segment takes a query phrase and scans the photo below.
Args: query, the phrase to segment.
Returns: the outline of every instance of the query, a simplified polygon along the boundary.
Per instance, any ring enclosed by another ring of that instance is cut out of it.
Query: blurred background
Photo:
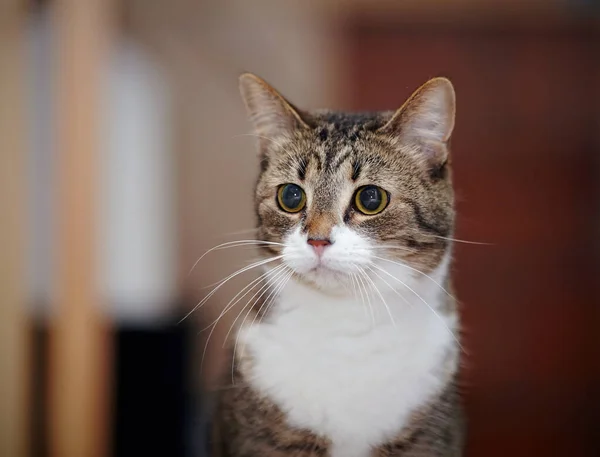
[[[0,11],[0,457],[204,456],[211,393],[224,366],[222,344],[236,313],[229,313],[209,336],[205,329],[252,274],[228,282],[197,312],[179,322],[211,289],[207,287],[247,264],[257,254],[244,247],[210,253],[189,273],[201,253],[223,242],[253,238],[253,184],[259,165],[237,88],[237,75],[243,71],[257,72],[300,107],[360,110],[395,109],[426,79],[443,74],[452,79],[457,91],[458,117],[452,144],[459,217],[454,272],[457,295],[461,299],[467,352],[462,377],[469,423],[467,456],[600,456],[600,149],[600,2],[591,0],[252,0],[1,0]]]

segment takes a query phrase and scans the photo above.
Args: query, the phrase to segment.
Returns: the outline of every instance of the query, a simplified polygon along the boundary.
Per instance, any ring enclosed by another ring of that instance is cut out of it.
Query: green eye
[[[386,207],[389,200],[387,192],[379,187],[373,185],[369,185],[359,188],[355,195],[354,202],[357,209],[362,213],[366,215],[374,215],[383,211]]]
[[[282,210],[291,213],[295,213],[301,211],[304,207],[306,203],[306,194],[300,187],[294,184],[286,184],[279,187],[277,195],[277,201]]]

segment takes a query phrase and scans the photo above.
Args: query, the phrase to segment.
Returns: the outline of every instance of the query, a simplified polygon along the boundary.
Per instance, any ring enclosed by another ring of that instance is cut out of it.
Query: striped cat
[[[261,168],[254,195],[261,253],[264,257],[263,293],[254,301],[254,314],[238,329],[236,350],[231,350],[235,385],[221,389],[214,437],[215,451],[223,457],[306,457],[461,456],[463,440],[463,424],[456,384],[460,355],[458,306],[450,291],[451,239],[455,215],[449,160],[448,142],[454,126],[455,96],[451,83],[445,78],[434,78],[418,89],[398,111],[366,114],[298,110],[263,80],[249,73],[240,77],[240,89],[258,140]]]

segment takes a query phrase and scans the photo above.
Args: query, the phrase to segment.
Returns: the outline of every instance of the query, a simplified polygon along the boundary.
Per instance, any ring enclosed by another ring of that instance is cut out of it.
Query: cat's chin
[[[352,290],[352,279],[347,273],[334,270],[324,266],[318,266],[308,271],[300,273],[297,273],[297,277],[304,283],[309,285],[321,291],[331,294],[341,295],[346,294]]]

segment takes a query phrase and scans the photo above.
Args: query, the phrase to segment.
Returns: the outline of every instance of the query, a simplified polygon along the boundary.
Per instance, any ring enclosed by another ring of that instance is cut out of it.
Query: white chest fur
[[[332,439],[332,457],[363,457],[369,455],[371,447],[380,444],[394,436],[405,424],[414,410],[428,401],[444,384],[440,368],[449,347],[456,343],[448,328],[454,327],[454,318],[433,312],[419,299],[401,300],[398,295],[383,295],[395,321],[393,325],[386,309],[372,297],[375,322],[362,301],[329,297],[297,283],[290,283],[281,294],[277,311],[268,322],[240,331],[240,341],[253,361],[249,380],[255,388],[267,394],[286,414],[291,425],[306,428]],[[416,290],[435,309],[444,296],[440,289],[429,282]]]

